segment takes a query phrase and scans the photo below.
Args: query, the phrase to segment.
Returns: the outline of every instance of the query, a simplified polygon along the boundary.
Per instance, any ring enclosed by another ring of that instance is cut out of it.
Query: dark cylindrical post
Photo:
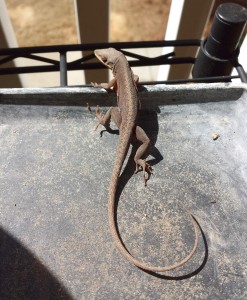
[[[193,78],[220,76],[226,76],[230,75],[233,67],[233,61],[237,59],[239,52],[239,48],[240,40],[246,24],[247,18],[247,9],[235,3],[223,3],[217,8],[209,36],[202,43],[195,62],[192,72]]]
[[[60,55],[60,86],[67,86],[68,82],[67,81],[67,61],[66,52],[61,52]]]

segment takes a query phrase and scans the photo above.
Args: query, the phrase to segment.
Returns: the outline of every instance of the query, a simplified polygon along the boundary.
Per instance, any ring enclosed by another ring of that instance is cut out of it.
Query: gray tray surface
[[[148,159],[153,166],[154,173],[145,189],[140,173],[134,174],[133,156],[137,145],[130,149],[120,181],[120,197],[118,205],[118,225],[124,242],[133,255],[155,265],[171,264],[183,258],[192,249],[194,237],[191,224],[178,204],[183,203],[192,211],[202,230],[197,253],[189,263],[177,270],[160,274],[149,274],[132,265],[118,252],[109,233],[107,215],[108,187],[117,147],[118,135],[93,129],[97,122],[87,110],[86,103],[103,105],[103,110],[115,103],[115,95],[91,88],[17,89],[0,89],[0,259],[0,299],[239,299],[247,299],[247,271],[246,264],[247,250],[247,93],[245,84],[199,84],[194,85],[145,87],[140,90],[142,106],[139,122],[151,139],[154,146],[150,148]],[[212,140],[212,133],[221,135],[217,140]]]

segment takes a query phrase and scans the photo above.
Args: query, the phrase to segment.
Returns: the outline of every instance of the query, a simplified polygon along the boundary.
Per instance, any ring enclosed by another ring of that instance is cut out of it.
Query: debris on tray
[[[217,140],[220,136],[219,134],[215,133],[213,135],[212,133],[212,138],[213,140]]]

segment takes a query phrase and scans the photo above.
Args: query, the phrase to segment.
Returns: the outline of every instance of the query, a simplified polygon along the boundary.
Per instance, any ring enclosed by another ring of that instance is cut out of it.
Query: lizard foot
[[[146,161],[142,159],[139,159],[136,164],[136,167],[135,174],[139,172],[140,171],[139,166],[143,167],[142,168],[144,184],[146,187],[147,183],[147,182],[152,174],[153,174],[153,169],[150,164],[146,163]]]
[[[95,82],[91,82],[91,84],[93,87],[100,88],[104,88],[106,90],[110,90],[109,84],[107,83],[101,83],[99,84]]]
[[[87,107],[90,113],[95,116],[98,120],[99,121],[97,125],[95,126],[94,130],[97,130],[98,126],[101,125],[105,126],[107,129],[109,126],[110,121],[105,120],[105,114],[102,112],[101,111],[98,105],[97,106],[95,112],[93,112],[91,108],[87,102]]]
[[[100,84],[99,84],[95,82],[91,82],[91,85],[94,87],[101,87]]]

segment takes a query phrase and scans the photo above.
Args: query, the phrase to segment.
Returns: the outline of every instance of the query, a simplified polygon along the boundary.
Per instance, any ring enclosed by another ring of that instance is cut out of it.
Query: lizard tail
[[[189,210],[184,207],[183,208],[190,219],[192,223],[195,235],[194,245],[190,253],[183,259],[177,263],[171,265],[159,267],[148,265],[141,262],[137,259],[132,256],[126,248],[121,240],[119,233],[117,229],[115,216],[116,216],[115,209],[116,211],[116,190],[120,171],[117,169],[116,172],[113,172],[111,183],[112,188],[110,188],[109,200],[108,207],[108,214],[110,231],[115,242],[117,246],[120,251],[129,261],[133,263],[138,267],[145,270],[155,272],[163,272],[172,270],[182,266],[188,261],[189,261],[196,251],[198,244],[199,236],[198,227],[196,222],[193,216],[189,211]],[[116,170],[117,168],[121,166],[116,166]]]

